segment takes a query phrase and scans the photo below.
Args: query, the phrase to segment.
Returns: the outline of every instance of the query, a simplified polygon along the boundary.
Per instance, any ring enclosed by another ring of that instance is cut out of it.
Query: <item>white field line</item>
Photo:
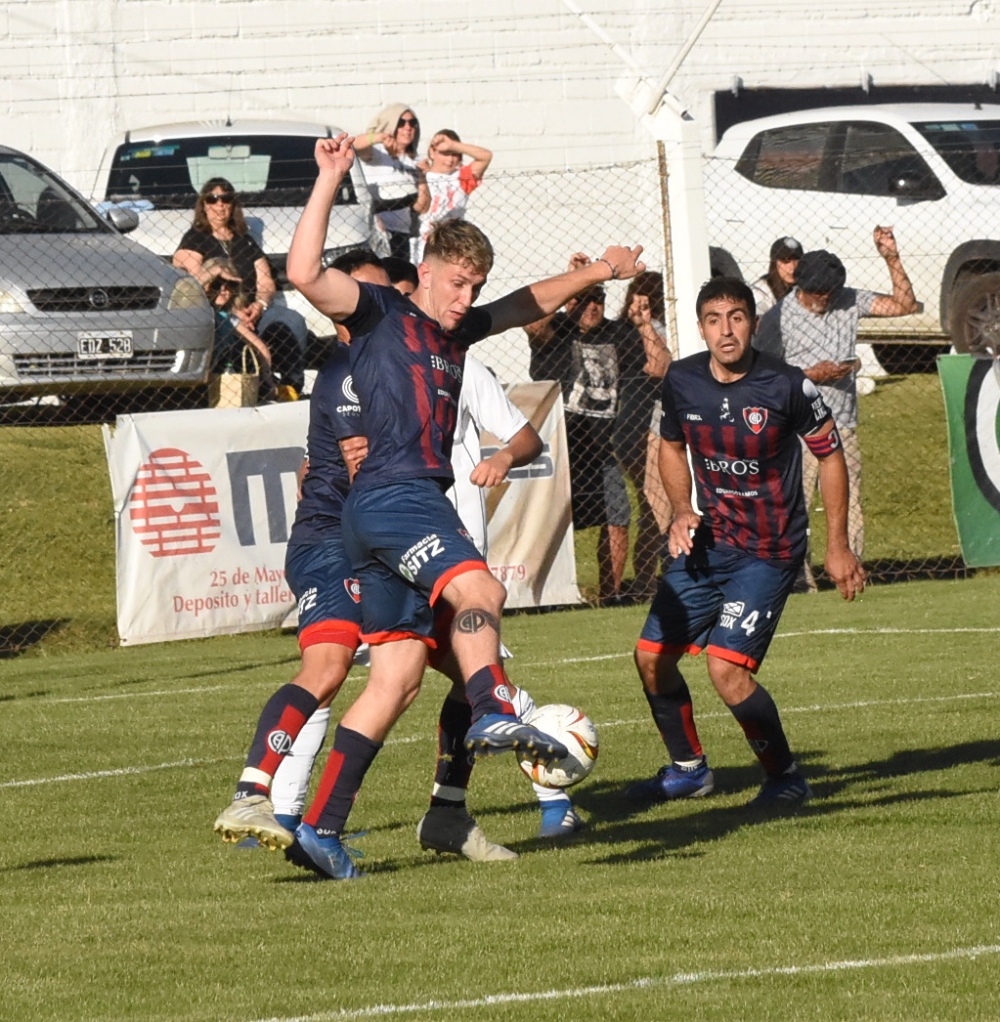
[[[68,703],[82,703],[155,697],[166,697],[188,694],[199,695],[205,693],[228,690],[229,685],[211,685],[179,689],[157,690],[71,697],[40,697],[24,702],[22,706],[29,707]],[[862,636],[867,635],[906,634],[923,634],[1000,633],[1000,627],[971,628],[959,627],[942,629],[914,629],[892,628],[860,629],[824,629],[796,632],[778,633],[774,639],[809,637],[827,635]],[[593,656],[563,658],[540,661],[517,660],[515,666],[521,668],[554,667],[575,664],[608,661],[618,659],[631,659],[632,655],[630,650]]]
[[[626,982],[534,992],[503,993],[452,1001],[426,1001],[421,1003],[383,1004],[353,1009],[331,1010],[310,1015],[262,1020],[257,1022],[336,1022],[340,1020],[389,1017],[419,1013],[441,1013],[475,1010],[500,1005],[545,1002],[596,997],[630,992],[752,979],[832,973],[869,969],[901,967],[971,959],[1000,954],[1000,945],[980,945],[933,953],[910,954],[879,958],[845,960],[794,966],[776,966],[727,971],[706,971],[676,974],[662,977],[643,977]]]
[[[204,759],[189,759],[143,766],[136,766],[43,778],[0,782],[0,789],[33,786],[54,783],[81,781],[142,774],[161,770],[183,768],[235,761],[236,756]],[[832,704],[819,704],[797,707],[781,707],[782,715],[798,713],[829,712],[885,706],[913,706],[926,703],[942,703],[956,701],[982,699],[994,699],[1000,697],[999,692],[980,692],[940,696],[886,699],[882,700],[863,700]],[[598,729],[644,725],[648,723],[648,718],[632,718],[597,722]],[[390,738],[386,741],[386,745],[401,745],[435,741],[433,734]],[[698,719],[723,718],[730,717],[728,711],[713,711],[698,714]]]

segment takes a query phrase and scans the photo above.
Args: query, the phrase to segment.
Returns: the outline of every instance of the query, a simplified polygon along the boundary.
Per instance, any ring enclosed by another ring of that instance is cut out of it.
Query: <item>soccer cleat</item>
[[[768,809],[793,808],[808,802],[812,797],[812,791],[806,780],[798,771],[794,771],[776,776],[770,776],[766,779],[759,792],[748,804],[749,809]]]
[[[672,763],[666,765],[659,770],[655,777],[632,785],[627,792],[628,797],[638,800],[653,802],[661,802],[680,799],[702,797],[711,793],[714,788],[714,776],[704,756],[698,766],[686,769]]]
[[[518,854],[503,846],[490,842],[463,805],[430,807],[418,825],[417,830],[418,841],[423,849],[439,852],[452,852],[475,862],[512,860],[518,858]]]
[[[537,837],[542,838],[561,838],[569,836],[585,827],[584,821],[578,814],[569,799],[558,799],[541,804],[541,822]]]
[[[272,851],[287,848],[293,841],[294,835],[275,820],[273,805],[265,795],[252,795],[236,799],[217,817],[213,828],[226,842],[239,843],[248,837],[255,838],[262,845]]]
[[[297,844],[312,865],[301,863],[289,855],[289,860],[336,880],[356,879],[364,876],[353,863],[352,857],[361,857],[361,853],[342,844],[340,836],[333,834],[322,836],[310,825],[303,823],[296,830],[295,837]]]
[[[471,725],[466,735],[465,746],[474,756],[479,757],[511,751],[521,751],[537,762],[548,763],[568,756],[568,750],[563,744],[535,728],[520,721],[513,715],[487,714]]]

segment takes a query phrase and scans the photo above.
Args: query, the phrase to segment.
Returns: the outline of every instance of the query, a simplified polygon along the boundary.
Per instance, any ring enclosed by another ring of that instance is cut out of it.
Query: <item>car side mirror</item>
[[[126,234],[136,229],[139,224],[139,214],[133,209],[120,206],[112,206],[105,212],[105,218],[119,233]]]

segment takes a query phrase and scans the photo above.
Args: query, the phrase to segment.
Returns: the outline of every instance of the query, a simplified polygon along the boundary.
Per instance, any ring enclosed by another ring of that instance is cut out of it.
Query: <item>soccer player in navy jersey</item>
[[[419,286],[410,299],[389,288],[366,286],[321,263],[329,219],[338,187],[354,162],[353,139],[343,135],[316,142],[317,181],[296,230],[287,263],[288,278],[318,310],[351,330],[351,372],[361,405],[363,431],[370,445],[344,508],[343,538],[364,593],[362,635],[371,645],[371,671],[366,688],[343,716],[316,799],[296,832],[300,844],[324,873],[338,880],[359,875],[340,839],[354,799],[389,730],[418,692],[434,633],[434,605],[443,599],[453,613],[449,644],[461,671],[473,715],[465,746],[476,755],[520,749],[545,762],[566,754],[559,742],[517,719],[512,701],[516,691],[500,665],[499,622],[506,593],[472,543],[444,492],[453,480],[450,459],[466,347],[480,339],[539,319],[591,285],[612,278],[629,278],[642,270],[641,247],[611,246],[591,265],[529,285],[481,308],[472,308],[492,266],[492,248],[482,231],[465,221],[445,221],[435,227],[418,270]]]
[[[756,321],[753,291],[739,279],[717,278],[704,285],[697,298],[698,326],[709,350],[671,363],[663,385],[659,469],[675,515],[667,537],[673,561],[664,573],[634,653],[651,713],[671,759],[654,778],[634,785],[629,793],[639,800],[654,801],[705,796],[715,785],[695,727],[691,695],[677,665],[682,654],[705,651],[712,684],[743,730],[767,777],[751,807],[792,806],[808,801],[812,794],[793,757],[772,697],[753,677],[763,660],[806,551],[807,515],[801,486],[802,458],[799,436],[817,458],[827,526],[825,569],[847,601],[863,591],[866,576],[847,540],[848,476],[836,426],[815,385],[798,369],[750,347]],[[700,515],[692,505],[691,456]]]

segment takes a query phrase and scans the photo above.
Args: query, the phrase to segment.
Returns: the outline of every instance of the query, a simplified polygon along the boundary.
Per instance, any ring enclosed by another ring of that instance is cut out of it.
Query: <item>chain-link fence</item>
[[[132,237],[102,230],[100,217],[57,180],[19,158],[0,157],[0,201],[9,192],[9,209],[0,211],[0,272],[0,472],[6,497],[1,555],[7,596],[0,619],[0,646],[23,648],[72,621],[100,620],[99,634],[113,636],[114,602],[113,528],[98,424],[124,412],[204,407],[210,402],[209,370],[220,370],[214,309],[233,299],[219,278],[247,278],[246,255],[231,239],[219,257],[226,265],[205,287],[168,266],[177,249],[192,250],[194,189],[182,200],[150,200],[138,194],[111,214]],[[566,268],[576,252],[595,259],[610,243],[643,243],[650,272],[630,294],[627,282],[610,282],[546,324],[492,338],[476,352],[505,383],[552,377],[564,384],[580,583],[587,598],[612,602],[649,598],[669,513],[655,467],[654,406],[666,351],[676,355],[677,340],[664,325],[662,179],[657,159],[555,172],[491,172],[469,199],[467,216],[489,234],[498,257],[482,301]],[[714,272],[738,273],[750,281],[766,273],[773,239],[793,235],[806,249],[827,248],[844,259],[848,285],[888,294],[893,282],[871,236],[875,224],[891,224],[923,313],[862,321],[862,343],[847,378],[857,385],[856,455],[863,467],[864,560],[874,576],[885,580],[962,572],[950,509],[945,419],[932,357],[950,346],[940,323],[942,280],[953,243],[932,242],[941,223],[932,203],[890,196],[877,208],[868,194],[782,190],[744,157],[706,161],[706,201]],[[248,177],[238,190],[249,236],[261,241],[267,261],[244,303],[265,299],[251,314],[273,356],[272,385],[260,396],[272,400],[307,393],[333,327],[287,288],[284,259],[314,165],[301,160],[298,186],[270,205]],[[366,221],[359,177],[340,196],[328,242],[332,253],[378,238]],[[976,276],[979,300],[947,298],[981,324],[994,298]],[[127,175],[90,197],[99,204],[137,186]],[[991,268],[983,260],[948,271],[967,293],[972,272]],[[814,513],[813,558],[821,586],[822,515]],[[960,231],[973,239],[983,230],[971,210]],[[677,310],[680,329],[696,330],[693,308]],[[870,152],[870,166],[884,159],[880,148]]]

